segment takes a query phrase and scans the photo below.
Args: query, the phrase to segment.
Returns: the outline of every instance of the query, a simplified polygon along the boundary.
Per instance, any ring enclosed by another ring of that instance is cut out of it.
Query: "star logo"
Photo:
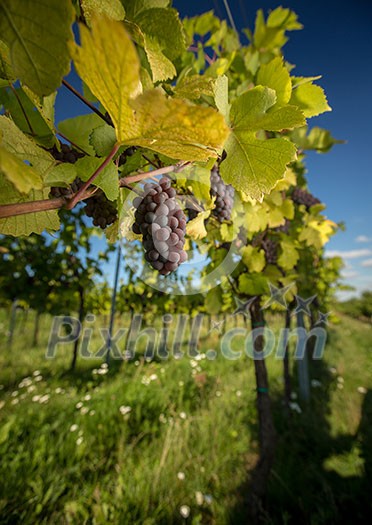
[[[271,305],[278,304],[282,306],[286,309],[287,309],[287,304],[285,298],[286,293],[290,290],[289,289],[293,287],[294,283],[290,283],[290,284],[282,288],[279,288],[275,286],[271,283],[269,281],[270,295],[270,299],[262,306],[262,310],[267,308],[271,306]]]
[[[332,312],[323,313],[319,311],[318,312],[318,319],[315,324],[316,325],[322,324],[329,325],[329,321],[328,318]]]
[[[314,295],[306,299],[305,299],[298,295],[295,296],[297,305],[293,313],[296,314],[302,312],[310,317],[311,313],[309,307],[316,297],[316,295]]]
[[[237,297],[235,296],[234,298],[237,306],[236,310],[232,313],[232,316],[236,315],[241,314],[246,318],[250,319],[250,308],[252,304],[256,299],[256,296],[251,298],[247,301],[243,301]]]
[[[224,323],[224,320],[220,321],[214,321],[212,320],[211,324],[211,328],[208,333],[209,334],[213,332],[213,331],[217,331],[220,335],[222,331],[222,327]]]

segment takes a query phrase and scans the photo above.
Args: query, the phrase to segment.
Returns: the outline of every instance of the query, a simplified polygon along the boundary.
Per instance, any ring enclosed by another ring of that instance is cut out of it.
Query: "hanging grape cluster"
[[[74,149],[68,145],[60,142],[60,152],[55,145],[50,151],[52,155],[57,161],[69,163],[73,164],[80,158],[84,157],[84,153],[78,151]]]
[[[76,178],[67,188],[65,187],[51,187],[50,192],[50,197],[57,198],[69,196],[78,191],[84,183],[80,178]]]
[[[295,188],[293,191],[291,196],[294,203],[298,205],[304,205],[307,209],[315,205],[320,203],[320,200],[315,197],[310,193],[308,191],[301,188]]]
[[[93,219],[93,225],[98,226],[102,229],[104,229],[115,222],[118,216],[117,209],[114,202],[109,200],[103,192],[90,198],[85,201],[85,212],[87,216]]]
[[[265,239],[262,243],[262,247],[264,251],[267,264],[275,264],[277,263],[278,253],[278,243],[271,239]]]
[[[143,244],[145,251],[145,258],[151,265],[155,269],[163,275],[167,275],[176,270],[181,263],[187,260],[187,255],[184,249],[184,238],[186,230],[186,217],[175,198],[176,192],[168,178],[163,178],[157,183],[150,183],[145,185],[143,195],[135,198],[133,204],[136,209],[135,216],[135,222],[132,228],[134,233],[143,235]]]
[[[235,192],[233,187],[229,184],[225,184],[220,175],[218,167],[216,164],[211,171],[211,187],[210,192],[211,196],[216,198],[215,201],[215,207],[212,213],[221,223],[225,221],[230,219],[233,205],[234,194]]]

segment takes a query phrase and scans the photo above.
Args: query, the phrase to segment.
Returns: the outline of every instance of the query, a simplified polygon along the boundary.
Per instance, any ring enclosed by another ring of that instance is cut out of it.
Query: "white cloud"
[[[363,261],[361,263],[362,268],[363,267],[372,267],[372,259],[367,259]]]
[[[357,250],[351,250],[347,251],[339,250],[330,250],[325,253],[329,257],[333,257],[338,256],[343,258],[344,259],[356,259],[358,258],[372,256],[372,250],[368,249],[361,249]]]
[[[342,274],[342,278],[347,279],[351,279],[357,277],[359,275],[358,272],[354,271],[343,271]]]
[[[355,241],[359,243],[367,243],[372,242],[372,238],[368,237],[365,235],[358,235],[360,236],[356,237]]]

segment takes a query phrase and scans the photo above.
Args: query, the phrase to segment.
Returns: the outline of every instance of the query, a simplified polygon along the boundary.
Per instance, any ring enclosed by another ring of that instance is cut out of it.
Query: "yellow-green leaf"
[[[67,46],[69,41],[73,39],[73,35],[71,27],[75,13],[69,0],[3,0],[0,4],[0,31],[1,37],[9,46],[12,65],[15,75],[36,93],[41,96],[49,95],[59,87],[63,78],[70,70],[70,59]]]
[[[250,245],[247,246],[242,249],[242,259],[244,264],[246,265],[250,272],[255,272],[259,273],[263,270],[266,264],[265,254],[264,251]]]
[[[32,167],[23,162],[4,148],[0,146],[0,170],[15,187],[19,191],[22,193],[27,193],[32,189],[42,189],[43,183],[40,174]]]
[[[118,142],[123,143],[126,137],[130,135],[134,117],[133,110],[130,106],[129,100],[137,95],[140,90],[140,64],[136,49],[122,23],[103,17],[92,17],[91,24],[92,28],[90,32],[85,26],[80,25],[81,47],[71,43],[70,49],[76,69],[93,94],[98,98],[110,115],[116,130]]]
[[[81,5],[84,15],[86,21],[90,24],[91,18],[96,14],[100,15],[104,15],[114,20],[123,20],[125,17],[125,11],[123,6],[120,0],[82,0]]]
[[[289,240],[282,240],[280,244],[281,249],[281,253],[278,258],[278,265],[285,270],[290,270],[294,268],[299,258],[299,254],[294,244]]]
[[[43,211],[0,219],[0,233],[6,235],[20,236],[35,233],[39,234],[46,230],[49,231],[55,231],[59,229],[59,219],[57,210]],[[16,190],[12,183],[7,180],[4,175],[0,174],[0,185],[1,189],[0,198],[0,205],[5,204],[19,203],[47,199],[48,197],[49,189],[39,190],[32,190],[28,195],[23,195]]]
[[[258,72],[257,79],[257,84],[268,87],[275,90],[276,94],[276,101],[277,107],[288,103],[291,97],[292,89],[292,85],[290,75],[283,62],[282,57],[276,57],[267,64],[261,66]]]
[[[306,117],[309,118],[331,110],[331,108],[328,104],[324,91],[321,87],[310,83],[306,83],[300,85],[294,89],[289,103],[296,106],[301,109]]]
[[[186,228],[187,235],[191,237],[192,239],[197,240],[206,237],[207,233],[204,222],[210,215],[210,210],[207,210],[198,214],[197,217],[188,222]]]
[[[131,131],[136,133],[124,140],[126,144],[146,147],[175,159],[207,161],[209,157],[216,157],[223,146],[229,131],[221,114],[212,108],[193,105],[184,100],[167,98],[160,89],[153,89],[137,97],[131,104],[136,114],[136,124]]]

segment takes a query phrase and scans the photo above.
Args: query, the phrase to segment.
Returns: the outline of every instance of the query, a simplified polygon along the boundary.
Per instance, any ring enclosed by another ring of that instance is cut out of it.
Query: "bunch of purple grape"
[[[234,189],[230,184],[225,184],[220,175],[219,170],[216,164],[211,171],[211,186],[210,193],[212,197],[216,197],[215,202],[215,207],[212,213],[218,220],[221,223],[225,221],[230,219],[233,205],[234,195]]]
[[[98,226],[103,229],[112,224],[116,221],[118,215],[117,210],[115,203],[107,199],[106,195],[104,193],[100,193],[89,198],[85,202],[86,206],[85,208],[85,212],[87,216],[93,218],[93,226]]]
[[[55,145],[50,151],[55,160],[62,162],[70,163],[74,164],[78,159],[84,157],[84,154],[72,148],[68,144],[60,143],[61,150],[59,151]]]
[[[168,178],[162,178],[159,182],[146,184],[142,195],[134,199],[133,204],[136,209],[135,216],[135,222],[132,228],[134,233],[143,235],[143,244],[145,251],[145,258],[151,265],[155,269],[163,275],[167,275],[176,270],[181,263],[187,260],[187,255],[184,249],[184,238],[186,230],[186,217],[175,198],[176,192]]]
[[[278,243],[271,239],[265,239],[262,243],[262,247],[265,253],[265,257],[267,264],[275,264],[277,263],[278,253]]]
[[[67,188],[65,187],[51,187],[50,192],[50,197],[57,198],[69,196],[77,192],[84,183],[82,182],[80,178],[76,178]]]
[[[303,205],[307,208],[311,208],[310,207],[320,203],[320,200],[315,197],[306,190],[305,190],[301,188],[295,188],[293,191],[291,196],[294,203],[298,205]]]

